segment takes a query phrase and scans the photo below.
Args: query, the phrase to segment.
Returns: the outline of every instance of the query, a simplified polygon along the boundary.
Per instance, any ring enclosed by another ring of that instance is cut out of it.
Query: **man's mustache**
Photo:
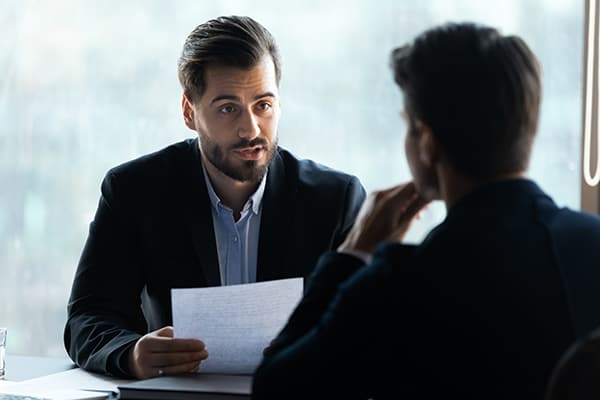
[[[260,146],[267,147],[268,143],[265,139],[261,138],[255,138],[255,139],[248,141],[249,140],[244,140],[239,142],[233,146],[232,147],[233,150],[238,149],[242,149],[251,147]]]

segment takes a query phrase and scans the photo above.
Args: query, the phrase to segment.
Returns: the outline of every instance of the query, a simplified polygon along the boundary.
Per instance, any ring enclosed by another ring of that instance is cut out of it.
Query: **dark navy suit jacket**
[[[418,246],[387,243],[378,247],[370,264],[366,265],[353,256],[329,252],[321,257],[301,302],[265,357],[255,375],[253,389],[255,399],[325,398],[362,399],[542,399],[552,369],[572,341],[600,325],[600,218],[560,208],[530,180],[517,180],[488,185],[464,197],[449,211],[445,220]]]
[[[170,289],[175,288],[200,287],[221,285],[209,197],[202,172],[197,139],[190,139],[109,170],[103,182],[100,202],[79,262],[68,307],[68,318],[64,334],[66,349],[76,364],[89,370],[123,376],[127,374],[126,352],[142,334],[172,324]],[[263,203],[257,262],[257,281],[308,276],[322,253],[338,246],[345,238],[365,197],[364,189],[356,177],[338,172],[308,160],[299,160],[279,147],[268,171]]]

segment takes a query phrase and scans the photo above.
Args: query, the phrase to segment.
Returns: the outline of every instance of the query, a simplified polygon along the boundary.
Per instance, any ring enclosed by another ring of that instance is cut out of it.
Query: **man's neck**
[[[228,207],[233,211],[234,219],[237,221],[240,217],[242,210],[249,198],[258,188],[260,182],[243,182],[235,180],[226,175],[219,170],[209,161],[202,156],[204,166],[215,192],[223,204]]]

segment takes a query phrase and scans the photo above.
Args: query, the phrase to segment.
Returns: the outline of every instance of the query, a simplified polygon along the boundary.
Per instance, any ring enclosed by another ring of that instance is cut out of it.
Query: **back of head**
[[[541,92],[540,69],[535,56],[522,39],[515,36],[503,36],[496,29],[470,23],[450,23],[429,30],[417,37],[413,43],[393,50],[392,61],[396,81],[403,90],[406,110],[410,117],[418,119],[428,124],[444,149],[447,159],[457,171],[466,176],[477,179],[488,179],[507,174],[525,171],[528,166],[532,144],[537,129]]]
[[[249,69],[254,66],[266,55],[270,55],[274,63],[277,80],[278,84],[281,76],[279,52],[275,40],[268,30],[250,17],[240,16],[223,16],[206,22],[196,27],[188,36],[185,41],[182,53],[178,61],[179,80],[186,95],[193,101],[201,97],[205,90],[204,71],[207,66],[215,65],[245,69]]]

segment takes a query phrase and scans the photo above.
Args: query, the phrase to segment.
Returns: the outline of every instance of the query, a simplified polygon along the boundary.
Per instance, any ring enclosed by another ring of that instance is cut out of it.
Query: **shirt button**
[[[238,237],[237,236],[233,236],[232,238],[233,242],[237,242],[238,241]]]

